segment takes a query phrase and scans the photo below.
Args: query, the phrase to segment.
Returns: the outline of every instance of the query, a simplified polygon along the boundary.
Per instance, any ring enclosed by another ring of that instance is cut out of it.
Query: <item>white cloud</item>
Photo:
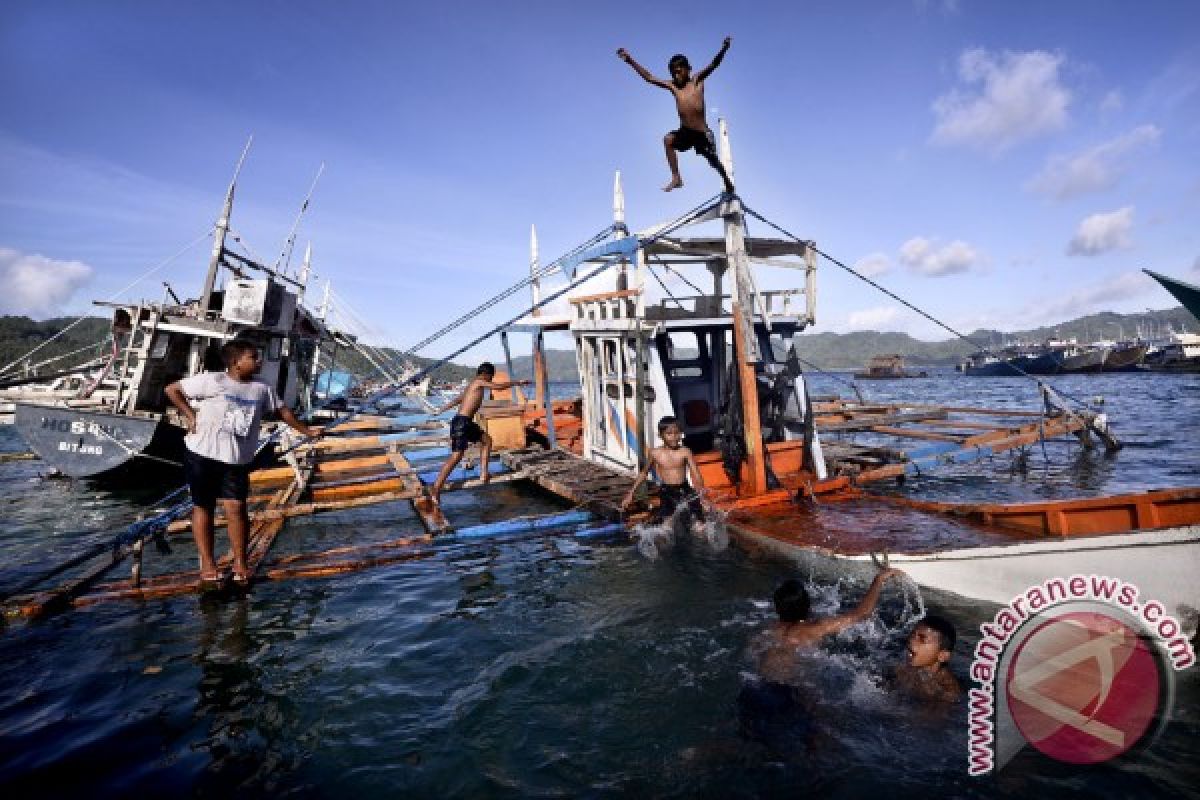
[[[874,252],[858,260],[853,266],[855,270],[863,276],[872,278],[877,277],[887,272],[890,268],[890,262],[888,258],[884,253],[878,252]]]
[[[932,103],[937,123],[931,138],[937,144],[961,145],[998,153],[1023,140],[1062,129],[1067,123],[1071,93],[1059,80],[1059,69],[1065,57],[1042,51],[993,54],[983,49],[971,49],[962,53],[959,60],[959,77],[964,85],[940,96]]]
[[[1116,249],[1129,247],[1131,243],[1129,237],[1133,222],[1134,207],[1127,206],[1115,211],[1090,215],[1081,221],[1074,236],[1069,243],[1067,251],[1069,255],[1095,256]]]
[[[1081,194],[1103,190],[1113,186],[1127,168],[1126,156],[1138,148],[1156,143],[1160,137],[1160,131],[1155,125],[1140,126],[1121,136],[1073,156],[1054,156],[1049,159],[1042,171],[1027,183],[1027,189],[1062,199]]]
[[[884,330],[886,326],[893,326],[899,315],[898,309],[891,307],[875,307],[851,312],[848,317],[847,326],[849,330],[873,330],[877,331]]]
[[[1101,101],[1099,108],[1102,113],[1114,113],[1121,110],[1124,105],[1124,100],[1122,94],[1119,90],[1113,89],[1108,92]]]
[[[900,249],[899,257],[902,262],[916,272],[930,276],[940,276],[965,272],[980,261],[980,257],[976,250],[960,239],[939,248],[936,240],[930,240],[923,237],[914,237],[905,242]]]
[[[0,247],[0,283],[5,289],[0,295],[0,312],[38,317],[50,316],[62,313],[64,306],[78,288],[89,280],[93,272],[91,267],[79,261],[59,261],[35,254],[24,254],[10,248]]]

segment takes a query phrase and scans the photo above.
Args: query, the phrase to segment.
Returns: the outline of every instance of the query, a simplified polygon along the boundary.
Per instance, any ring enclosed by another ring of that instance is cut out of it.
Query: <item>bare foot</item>
[[[667,185],[663,187],[663,191],[668,192],[683,187],[683,182],[680,176],[674,176],[670,182]]]

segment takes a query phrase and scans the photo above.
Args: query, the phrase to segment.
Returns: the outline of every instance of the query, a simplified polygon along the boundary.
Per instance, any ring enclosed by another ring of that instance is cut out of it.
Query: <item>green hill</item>
[[[828,333],[801,334],[795,338],[799,357],[820,369],[860,369],[872,356],[895,353],[904,356],[910,366],[950,367],[977,348],[961,340],[921,341],[903,333],[863,331],[844,334]],[[1049,338],[1075,338],[1081,342],[1146,335],[1158,335],[1170,330],[1200,330],[1197,320],[1182,307],[1130,315],[1101,312],[1051,326],[1009,333],[992,330],[976,330],[968,335],[976,344],[995,348],[1012,341],[1039,342]],[[0,316],[0,367],[16,360],[73,322],[65,317],[40,321],[18,316]],[[109,324],[106,318],[88,317],[29,359],[35,363],[104,341]],[[551,381],[578,381],[574,350],[548,350],[547,368]],[[339,368],[363,377],[375,376],[376,370],[357,352],[342,350],[337,358]],[[434,371],[435,380],[456,381],[473,376],[475,367],[449,363]],[[531,356],[514,357],[514,368],[519,378],[532,376]],[[87,349],[46,369],[71,366],[97,354]],[[390,348],[380,348],[389,358],[397,359],[400,351]],[[431,363],[432,359],[418,357],[411,360],[422,366]]]

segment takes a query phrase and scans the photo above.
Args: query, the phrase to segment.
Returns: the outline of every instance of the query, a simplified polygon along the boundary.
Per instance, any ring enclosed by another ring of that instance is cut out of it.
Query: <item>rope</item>
[[[165,267],[183,255],[197,244],[212,235],[212,230],[210,229],[177,252],[139,276],[132,282],[108,297],[107,301],[113,301],[154,273]],[[66,333],[89,316],[85,315],[79,317],[60,331],[44,341],[22,356],[0,369],[0,376],[6,375],[11,369]]]
[[[609,226],[582,244],[574,248],[538,270],[536,273],[511,286],[473,309],[464,313],[454,320],[428,336],[403,352],[403,356],[412,356],[446,334],[499,303],[513,294],[530,285],[536,280],[547,276],[559,267],[561,263],[589,247],[601,241],[614,230],[614,226]]]
[[[997,355],[989,348],[980,344],[964,334],[902,298],[873,280],[863,275],[854,269],[816,247],[813,243],[803,240],[749,208],[743,206],[745,212],[787,237],[798,243],[805,244],[813,249],[820,256],[893,299],[914,312],[969,344],[977,350],[986,354]],[[1026,372],[1015,365],[1010,363],[1009,367],[1022,376],[1031,379],[1039,386],[1052,385]],[[1070,399],[1086,409],[1088,403],[1053,386],[1059,394]]]

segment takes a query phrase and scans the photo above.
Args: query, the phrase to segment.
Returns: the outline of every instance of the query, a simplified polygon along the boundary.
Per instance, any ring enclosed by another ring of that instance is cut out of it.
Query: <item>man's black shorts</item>
[[[470,444],[480,442],[483,435],[482,429],[471,418],[457,413],[453,418],[450,425],[450,447],[453,452],[464,452]]]
[[[697,155],[708,157],[715,157],[715,146],[712,131],[700,131],[686,127],[681,127],[673,132],[674,136],[673,149],[680,151],[685,151],[694,148]]]
[[[213,509],[218,499],[226,499],[246,501],[249,490],[250,464],[240,465],[229,464],[199,455],[186,448],[183,463],[186,480],[189,486],[193,502],[197,507]]]

